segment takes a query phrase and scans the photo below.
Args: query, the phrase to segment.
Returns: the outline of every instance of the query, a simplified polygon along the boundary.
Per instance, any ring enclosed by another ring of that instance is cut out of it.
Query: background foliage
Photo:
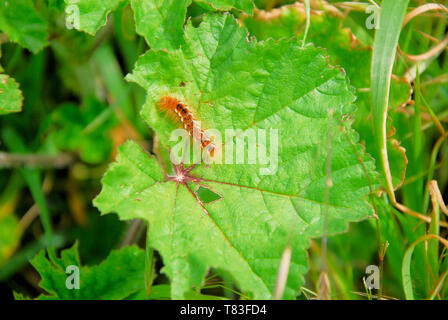
[[[290,263],[289,275],[280,297],[287,299],[404,299],[446,299],[448,266],[445,199],[448,184],[446,133],[448,93],[447,10],[442,1],[395,0],[373,1],[308,1],[267,0],[194,0],[0,0],[0,293],[11,299],[245,299],[278,297],[282,263]],[[260,165],[215,165],[195,168],[191,173],[203,181],[181,185],[165,179],[174,169],[166,157],[172,144],[168,138],[175,125],[156,109],[157,100],[167,92],[190,104],[209,128],[279,128],[279,171],[272,176],[259,176]],[[368,265],[377,265],[381,271],[381,289],[370,291],[364,282]],[[65,285],[67,265],[80,266],[81,290],[68,290]],[[380,30],[366,28],[367,6],[387,8],[381,12]],[[382,148],[387,148],[387,162]]]

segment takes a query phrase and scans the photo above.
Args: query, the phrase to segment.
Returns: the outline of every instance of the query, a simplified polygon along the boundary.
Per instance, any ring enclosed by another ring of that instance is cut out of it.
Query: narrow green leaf
[[[414,250],[418,244],[428,241],[441,241],[445,243],[445,247],[447,242],[444,239],[437,235],[432,234],[428,234],[428,235],[420,237],[413,243],[408,248],[404,255],[402,266],[402,275],[403,287],[405,294],[406,300],[415,300],[411,270],[411,263]]]
[[[412,244],[405,253],[403,260],[402,267],[402,279],[403,287],[406,299],[409,300],[414,300],[414,293],[411,272],[411,265],[412,257],[415,247],[417,243]]]

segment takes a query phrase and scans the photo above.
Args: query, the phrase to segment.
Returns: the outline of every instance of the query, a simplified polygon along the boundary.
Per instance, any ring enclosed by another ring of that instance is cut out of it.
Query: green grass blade
[[[404,17],[408,6],[409,0],[384,0],[381,8],[379,28],[376,33],[374,45],[371,73],[371,88],[373,115],[376,143],[381,159],[381,166],[387,186],[388,193],[392,200],[395,200],[387,153],[387,138],[386,129],[387,111],[390,89],[391,77],[400,34]]]
[[[434,239],[443,243],[448,248],[448,242],[443,238],[437,235],[429,234],[424,236],[420,237],[414,242],[412,243],[406,251],[403,258],[402,269],[402,279],[405,296],[407,300],[415,300],[414,292],[413,288],[411,270],[411,263],[414,250],[418,244],[427,241]],[[444,275],[439,278],[439,282],[443,282]]]
[[[432,269],[430,269],[430,273],[434,275],[438,275],[439,273],[441,260],[439,260],[439,241],[435,240],[430,240],[428,243],[428,260],[429,264],[428,267]],[[429,227],[429,233],[435,236],[440,236],[440,209],[438,204],[437,204],[435,199],[433,199],[433,203],[432,220]],[[429,282],[431,282],[432,278],[429,274]]]
[[[415,247],[420,241],[414,243],[409,247],[404,256],[402,266],[402,279],[403,287],[406,299],[409,300],[415,300],[414,295],[412,282],[411,269],[411,265],[412,257]]]

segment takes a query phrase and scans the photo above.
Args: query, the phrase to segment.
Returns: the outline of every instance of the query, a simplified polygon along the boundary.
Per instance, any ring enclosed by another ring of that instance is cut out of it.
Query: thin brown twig
[[[9,41],[10,39],[7,33],[0,33],[0,44],[3,43],[5,43]]]
[[[21,228],[22,233],[28,228],[35,219],[39,216],[40,212],[38,205],[35,202],[22,217],[19,222],[20,230]],[[45,196],[46,195],[50,192],[53,187],[53,180],[51,174],[46,174],[42,185],[42,189]]]
[[[431,217],[427,216],[412,210],[404,205],[397,202],[393,203],[392,203],[395,208],[403,213],[410,215],[423,221],[427,223],[431,223],[432,220]],[[440,223],[440,227],[441,226],[448,228],[448,223],[443,221],[441,221]]]
[[[431,35],[424,32],[420,30],[416,30],[417,34],[418,32],[419,34],[433,42],[438,43],[440,43],[440,40]]]
[[[58,169],[67,167],[74,162],[74,156],[69,153],[61,153],[55,156],[48,155],[42,154],[16,154],[12,153],[0,152],[0,168],[11,168],[27,166],[29,167],[52,168]]]
[[[429,86],[435,84],[440,84],[447,83],[448,81],[448,74],[443,74],[434,78],[427,80],[423,82],[422,82],[421,86],[424,87]]]
[[[37,204],[33,204],[31,207],[24,215],[20,220],[19,222],[20,230],[22,230],[22,232],[28,228],[29,226],[39,214],[40,213]]]

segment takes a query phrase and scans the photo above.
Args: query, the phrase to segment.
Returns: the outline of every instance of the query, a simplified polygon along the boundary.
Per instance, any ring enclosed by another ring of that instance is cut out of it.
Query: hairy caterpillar
[[[163,96],[159,102],[159,106],[160,106],[162,110],[170,112],[175,118],[181,122],[185,130],[187,130],[190,136],[191,136],[197,141],[201,143],[201,147],[203,148],[213,157],[216,149],[216,145],[213,141],[211,137],[206,134],[204,129],[200,128],[199,124],[188,106],[184,103],[175,98],[167,96]]]

